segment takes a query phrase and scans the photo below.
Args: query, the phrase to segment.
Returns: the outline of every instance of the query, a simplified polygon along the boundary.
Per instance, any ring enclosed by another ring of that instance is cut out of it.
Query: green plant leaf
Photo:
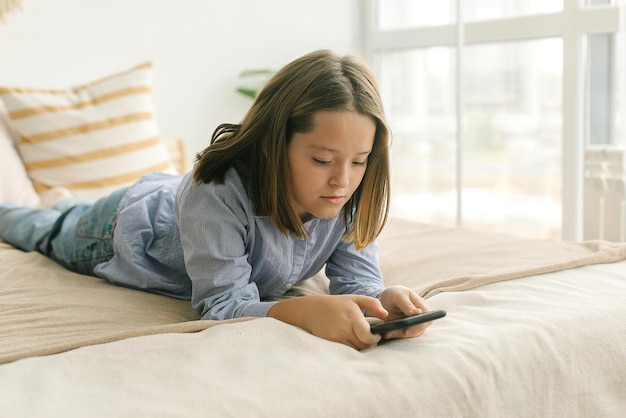
[[[259,76],[267,76],[268,78],[272,76],[276,71],[272,69],[249,69],[241,72],[239,75],[240,78],[243,78]]]
[[[258,91],[253,89],[242,87],[238,87],[236,91],[243,95],[252,99],[255,99],[258,93]]]

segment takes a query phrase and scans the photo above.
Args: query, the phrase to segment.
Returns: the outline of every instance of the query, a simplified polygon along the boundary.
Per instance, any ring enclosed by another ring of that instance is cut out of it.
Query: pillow
[[[26,172],[21,159],[15,148],[13,139],[6,117],[6,111],[0,101],[0,202],[12,202],[24,206],[37,206],[41,200],[34,189],[31,181]]]
[[[75,198],[96,199],[124,186],[130,185],[147,172],[177,172],[159,134],[152,99],[152,63],[146,63],[126,71],[80,86],[62,90],[22,88],[0,88],[0,98],[5,104],[13,127],[17,134],[17,147],[36,191],[41,195],[53,188],[63,188],[69,190]]]

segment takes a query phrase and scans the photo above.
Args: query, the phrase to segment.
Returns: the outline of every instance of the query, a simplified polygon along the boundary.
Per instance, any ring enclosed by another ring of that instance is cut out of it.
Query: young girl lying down
[[[237,317],[272,317],[302,328],[319,337],[362,349],[376,345],[382,337],[371,333],[366,316],[375,316],[386,321],[430,311],[424,301],[414,291],[402,286],[385,287],[378,264],[375,240],[386,223],[389,200],[389,133],[374,75],[360,59],[326,50],[310,53],[289,63],[267,83],[240,124],[222,124],[215,130],[210,145],[198,154],[194,169],[182,177],[156,173],[147,175],[134,184],[92,203],[61,201],[54,210],[19,207],[9,203],[0,205],[0,236],[10,244],[27,251],[38,251],[75,272],[101,277],[116,284],[190,300],[203,319],[219,320]],[[325,267],[331,295],[304,296],[273,302],[266,299],[279,296]],[[429,323],[387,333],[383,338],[408,338],[423,334]]]

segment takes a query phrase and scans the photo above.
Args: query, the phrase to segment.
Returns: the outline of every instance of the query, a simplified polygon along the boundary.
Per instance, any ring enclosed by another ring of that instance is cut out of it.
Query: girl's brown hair
[[[352,55],[341,56],[330,50],[320,50],[303,56],[288,64],[275,74],[263,88],[240,124],[221,124],[214,132],[210,145],[198,154],[193,176],[197,183],[223,182],[226,171],[240,159],[250,168],[250,187],[256,215],[271,217],[280,231],[304,238],[308,236],[308,231],[290,203],[291,190],[287,156],[287,146],[293,134],[310,132],[313,128],[313,115],[320,111],[354,111],[372,118],[376,123],[375,139],[362,182],[342,210],[347,229],[344,240],[352,241],[359,250],[376,239],[386,223],[389,204],[389,150],[390,134],[385,120],[383,107],[374,75],[362,60]]]

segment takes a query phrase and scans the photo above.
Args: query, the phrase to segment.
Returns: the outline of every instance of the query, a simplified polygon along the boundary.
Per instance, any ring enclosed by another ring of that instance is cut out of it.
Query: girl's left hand
[[[388,321],[427,312],[431,310],[423,299],[414,291],[404,286],[397,285],[388,287],[377,297],[383,306],[389,313],[385,320]],[[424,333],[427,327],[431,325],[432,321],[401,330],[391,331],[382,336],[385,339],[408,338],[417,337]]]

